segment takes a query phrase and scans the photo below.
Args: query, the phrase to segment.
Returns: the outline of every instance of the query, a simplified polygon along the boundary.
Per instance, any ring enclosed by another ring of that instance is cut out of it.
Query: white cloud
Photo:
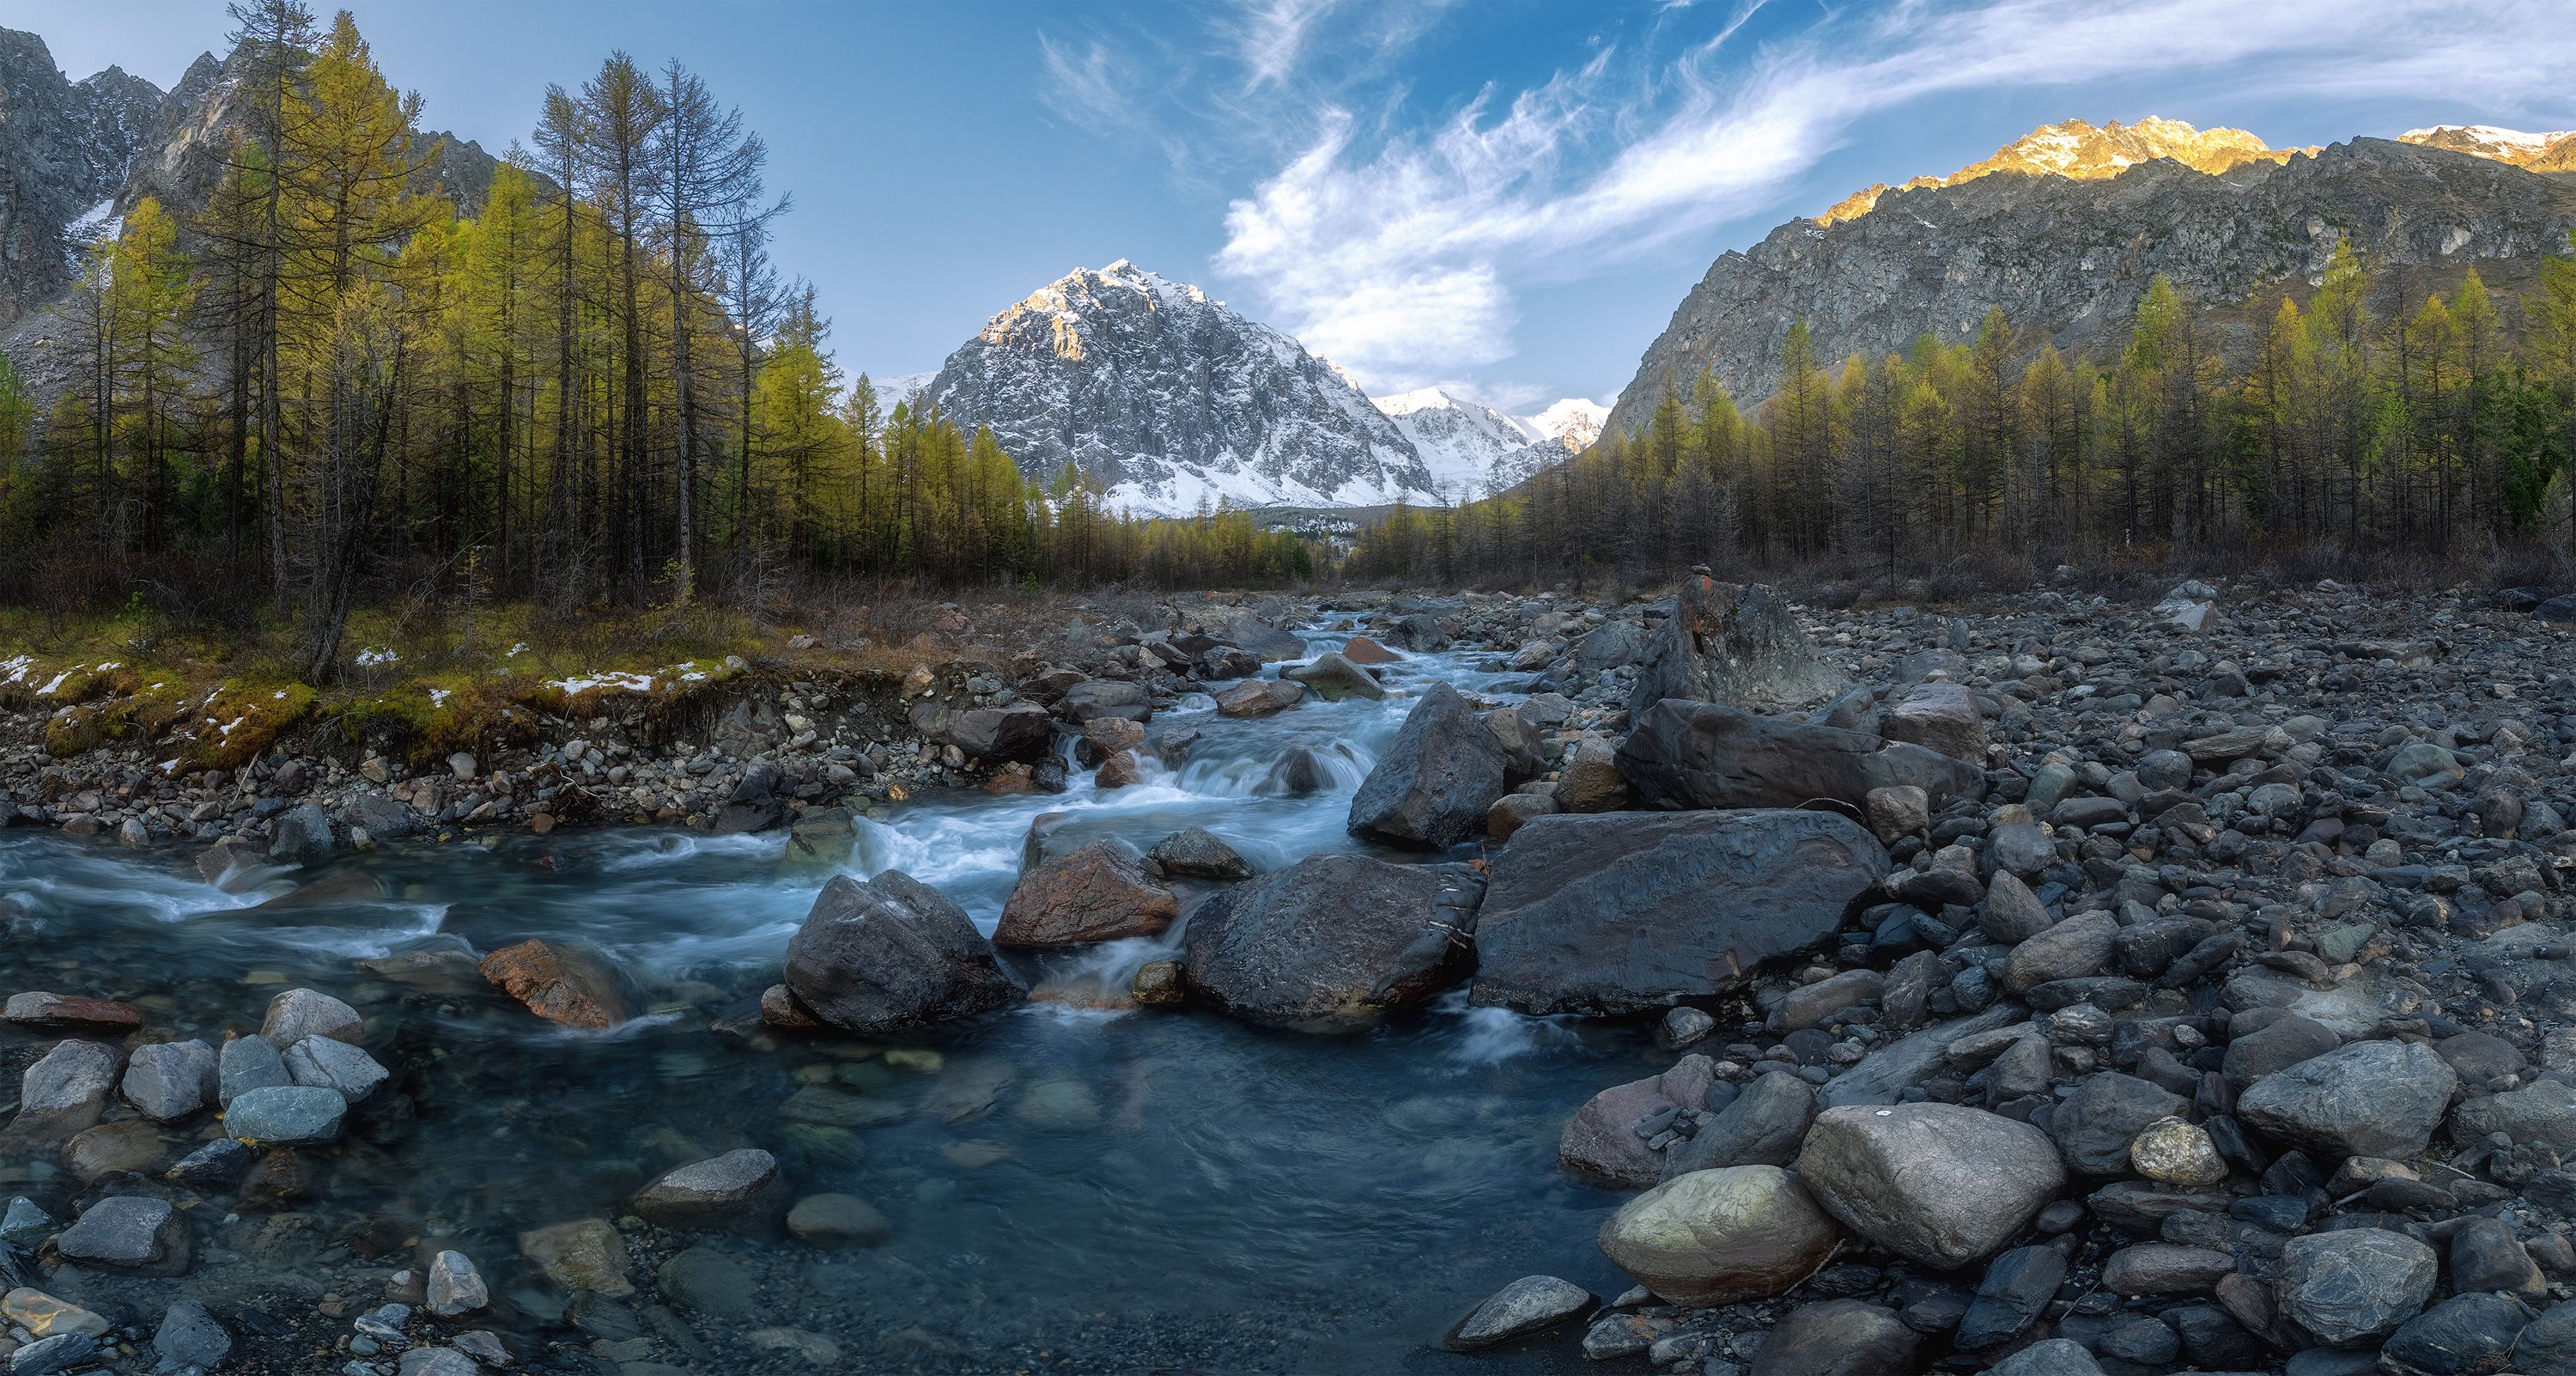
[[[2430,95],[2457,91],[2465,73],[2476,73],[2482,101],[2550,100],[2576,72],[2576,45],[2563,42],[2564,0],[2377,0],[2280,0],[2254,7],[2231,0],[2142,0],[2075,7],[2052,0],[1999,0],[1963,7],[1913,3],[1836,15],[1741,59],[1719,52],[1761,5],[1745,0],[1714,38],[1659,64],[1607,50],[1508,100],[1491,88],[1437,127],[1364,139],[1359,131],[1388,123],[1328,100],[1312,140],[1229,209],[1218,271],[1249,284],[1282,326],[1382,390],[1398,390],[1510,357],[1515,283],[1575,281],[1604,263],[1732,220],[1777,213],[1792,184],[1866,119],[1941,93],[2056,88],[2123,77],[2232,82],[2267,95]],[[1306,3],[1266,31],[1252,84],[1285,80],[1313,35],[1318,6]]]

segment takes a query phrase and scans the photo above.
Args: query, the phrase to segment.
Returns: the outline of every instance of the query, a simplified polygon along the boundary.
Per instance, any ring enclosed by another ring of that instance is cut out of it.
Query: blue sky
[[[843,366],[885,374],[933,368],[991,314],[1071,268],[1127,257],[1297,335],[1383,392],[1436,383],[1515,409],[1574,394],[1608,401],[1710,260],[1868,183],[1956,169],[2043,122],[2163,117],[2248,128],[2276,145],[2306,145],[2448,121],[2576,129],[2576,12],[2567,0],[1964,0],[1531,3],[1526,0],[1246,0],[1242,3],[611,3],[606,0],[365,0],[350,6],[392,80],[424,96],[426,120],[501,151],[531,128],[547,82],[576,86],[616,47],[653,66],[674,55],[702,73],[770,141],[773,185],[796,196],[776,248],[784,269],[816,283]],[[220,0],[0,0],[0,26],[37,31],[75,78],[114,62],[167,86],[229,27]]]

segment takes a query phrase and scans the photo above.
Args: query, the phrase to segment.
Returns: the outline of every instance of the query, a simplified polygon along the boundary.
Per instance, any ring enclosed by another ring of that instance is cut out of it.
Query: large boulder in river
[[[1395,845],[1441,850],[1479,831],[1490,805],[1506,791],[1506,757],[1501,743],[1454,687],[1436,683],[1409,713],[1398,734],[1354,795],[1347,824],[1353,833]]]
[[[1715,995],[1738,987],[1765,961],[1807,951],[1830,940],[1853,905],[1874,891],[1890,864],[1879,844],[1859,824],[1827,812],[1746,811],[1738,812],[1559,814],[1534,818],[1519,829],[1496,860],[1478,926],[1479,960],[1472,1001],[1534,1014],[1622,1014]]]
[[[581,942],[551,944],[535,938],[487,954],[477,967],[485,979],[541,1017],[559,1025],[587,1030],[604,1030],[624,1023],[631,1015],[632,1004],[622,977],[604,953]]]
[[[1148,720],[1151,714],[1150,695],[1142,685],[1121,680],[1089,679],[1074,684],[1065,691],[1058,705],[1062,715],[1078,725],[1103,716],[1117,716],[1140,722]]]
[[[1250,1021],[1323,1030],[1363,1027],[1385,1010],[1419,1002],[1458,980],[1472,962],[1472,933],[1483,880],[1465,865],[1397,865],[1354,854],[1317,855],[1214,895],[1193,911],[1184,934],[1183,979],[1194,994]]]
[[[1631,720],[1641,719],[1656,702],[1671,699],[1763,708],[1797,707],[1831,698],[1849,684],[1847,678],[1826,660],[1785,603],[1765,587],[1722,584],[1704,576],[1685,577],[1675,592],[1674,609],[1649,646],[1629,698]]]
[[[1860,816],[1873,789],[1920,787],[1935,810],[1947,798],[1979,788],[1983,776],[1975,767],[1918,745],[1889,742],[1875,735],[1766,717],[1722,704],[1667,701],[1656,704],[1639,717],[1617,756],[1617,768],[1643,806],[1666,809],[1772,808],[1832,803]]]
[[[1118,841],[1096,841],[1058,858],[1046,860],[1022,877],[1007,900],[992,939],[996,946],[1054,947],[1161,934],[1178,914],[1178,901],[1172,891],[1148,879],[1132,848]]]
[[[907,1030],[982,1013],[1014,999],[1016,992],[964,910],[936,889],[891,869],[865,882],[840,874],[826,884],[787,950],[784,982],[803,1008],[834,1028],[867,1035]]]
[[[1283,677],[1295,681],[1327,701],[1339,701],[1351,698],[1383,699],[1387,692],[1368,671],[1338,653],[1328,652],[1316,657],[1312,662],[1283,670]]]

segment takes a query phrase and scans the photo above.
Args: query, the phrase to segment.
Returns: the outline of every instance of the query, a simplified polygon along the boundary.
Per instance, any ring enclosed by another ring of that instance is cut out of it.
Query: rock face
[[[2140,161],[2102,182],[2056,175],[1984,176],[1953,186],[1895,190],[1875,199],[1875,209],[1827,225],[1801,218],[1780,226],[1752,250],[1720,256],[1641,359],[1606,428],[1634,435],[1665,397],[1710,370],[1736,403],[1749,406],[1774,392],[1791,323],[1805,323],[1816,359],[1902,351],[1925,333],[1966,344],[1990,305],[2010,319],[2029,353],[2045,342],[2074,357],[2125,329],[2153,277],[2166,276],[2186,300],[2211,309],[2238,305],[2274,283],[2320,271],[2342,230],[2373,269],[2424,274],[2415,291],[2448,291],[2472,264],[2492,283],[2519,280],[2544,253],[2564,253],[2568,227],[2576,222],[2576,187],[2468,154],[2366,138],[2275,161],[2250,160],[2218,176],[2170,161]],[[2104,134],[2087,125],[2052,127],[2079,146]]]
[[[948,358],[926,392],[944,414],[968,429],[985,425],[1032,479],[1047,483],[1069,464],[1106,490],[1105,504],[1160,515],[1189,515],[1207,494],[1230,496],[1237,505],[1347,505],[1436,500],[1421,457],[1390,420],[1338,371],[1284,335],[1234,313],[1193,286],[1175,283],[1121,260],[1099,270],[1078,269],[1000,314]]]
[[[112,200],[125,183],[127,165],[142,143],[145,125],[163,97],[158,87],[113,67],[75,83],[58,70],[44,41],[34,34],[0,28],[0,145],[0,184],[12,188],[0,212],[0,322],[17,319],[71,282],[76,249],[66,232],[100,201]]]
[[[1822,701],[1847,688],[1849,680],[1826,660],[1785,603],[1766,587],[1723,584],[1703,576],[1690,576],[1676,588],[1672,612],[1650,646],[1628,699],[1632,720],[1641,719],[1656,702],[1668,699],[1718,703],[1747,708],[1787,708]]]
[[[1365,1025],[1385,1010],[1415,1003],[1456,981],[1472,961],[1472,935],[1481,879],[1461,865],[1395,865],[1357,855],[1322,855],[1219,892],[1192,913],[1184,935],[1183,977],[1191,993],[1253,1022],[1340,1031]]]
[[[913,1029],[989,1011],[1017,997],[1015,988],[999,969],[990,947],[961,908],[934,889],[896,870],[863,881],[837,875],[826,884],[786,952],[785,983],[798,1002],[823,1022],[846,1031],[868,1034]]]
[[[1963,1106],[1925,1103],[1882,1107],[1852,1106],[1829,1109],[1816,1118],[1798,1158],[1799,1177],[1826,1212],[1874,1243],[1935,1269],[1958,1268],[1991,1255],[2053,1198],[2065,1180],[2058,1153],[2045,1134],[2024,1123]]]
[[[1888,868],[1885,852],[1859,825],[1830,813],[1758,811],[1540,816],[1521,826],[1495,862],[1477,933],[1479,956],[1473,1001],[1527,1013],[1627,1013],[1720,993],[1740,985],[1759,964],[1829,941],[1857,900],[1874,890]]]
[[[1132,849],[1117,841],[1100,841],[1044,862],[1021,879],[1007,900],[992,940],[998,946],[1061,946],[1160,934],[1178,914],[1177,896],[1147,879]]]
[[[1972,766],[1917,745],[1890,742],[1871,734],[1769,718],[1718,703],[1662,701],[1646,710],[1617,754],[1617,767],[1641,805],[1661,809],[1801,807],[1830,801],[1861,817],[1873,789],[1920,787],[1934,804],[1978,788],[1982,776]]]
[[[1505,791],[1506,764],[1501,743],[1456,690],[1445,683],[1434,685],[1408,714],[1398,734],[1352,798],[1348,825],[1354,833],[1396,845],[1443,850],[1480,830],[1486,811]]]
[[[1775,1166],[1750,1165],[1683,1174],[1629,1201],[1603,1224],[1597,1241],[1610,1260],[1662,1298],[1685,1306],[1715,1306],[1781,1294],[1823,1266],[1839,1247],[1843,1233],[1789,1173]]]

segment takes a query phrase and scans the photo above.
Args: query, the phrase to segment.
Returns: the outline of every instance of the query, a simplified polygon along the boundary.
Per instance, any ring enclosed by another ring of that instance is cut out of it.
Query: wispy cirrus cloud
[[[1942,94],[2026,92],[2156,78],[2282,94],[2417,97],[2456,92],[2473,80],[2482,107],[2559,99],[2576,70],[2576,45],[2565,42],[2563,0],[2279,0],[2257,7],[2226,0],[2120,0],[2077,8],[2047,0],[1850,7],[1742,51],[1741,31],[1762,7],[1754,0],[1729,9],[1707,36],[1676,47],[1610,45],[1516,93],[1490,87],[1427,128],[1395,117],[1401,90],[1372,105],[1348,92],[1310,93],[1309,136],[1228,207],[1217,272],[1252,288],[1277,323],[1379,387],[1409,386],[1486,367],[1511,356],[1522,284],[1569,281],[1681,236],[1781,211],[1800,178],[1872,119]],[[1249,83],[1283,98],[1296,91],[1294,54],[1317,44],[1332,15],[1306,5],[1292,46],[1281,30],[1261,52],[1288,56]]]

